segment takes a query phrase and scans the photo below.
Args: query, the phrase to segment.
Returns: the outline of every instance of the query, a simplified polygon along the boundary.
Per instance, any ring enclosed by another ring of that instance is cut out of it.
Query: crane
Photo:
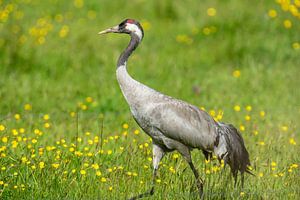
[[[133,200],[154,194],[155,181],[160,162],[166,153],[176,150],[182,155],[189,165],[195,177],[200,198],[203,198],[203,188],[204,182],[193,163],[191,156],[191,149],[201,149],[207,160],[214,152],[220,161],[224,159],[224,163],[229,165],[236,185],[238,173],[240,170],[242,187],[244,182],[244,172],[251,173],[248,167],[250,164],[249,155],[241,135],[233,125],[215,121],[209,114],[195,106],[188,103],[163,94],[133,79],[127,72],[127,60],[141,42],[144,36],[144,32],[142,27],[139,22],[133,19],[126,19],[119,24],[98,33],[100,34],[113,33],[120,33],[129,34],[131,39],[127,47],[121,54],[117,62],[116,75],[122,92],[128,104],[134,119],[144,132],[152,138],[153,152],[153,181],[152,186],[149,191],[130,198]]]

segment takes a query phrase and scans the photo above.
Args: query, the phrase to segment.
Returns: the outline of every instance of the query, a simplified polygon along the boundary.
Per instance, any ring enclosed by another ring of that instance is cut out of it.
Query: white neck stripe
[[[126,29],[134,33],[138,36],[140,41],[142,40],[142,36],[143,36],[142,32],[138,26],[134,24],[127,23],[126,25]]]

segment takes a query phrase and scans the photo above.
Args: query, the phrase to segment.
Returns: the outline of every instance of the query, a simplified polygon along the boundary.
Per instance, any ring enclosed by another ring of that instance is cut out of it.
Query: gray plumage
[[[124,51],[119,58],[116,71],[116,75],[122,92],[129,105],[132,114],[135,120],[142,129],[152,138],[153,144],[153,187],[147,192],[130,199],[137,199],[154,193],[154,182],[159,164],[165,153],[176,150],[183,156],[190,166],[195,176],[200,198],[203,197],[203,182],[192,162],[190,151],[195,148],[201,150],[208,160],[213,151],[219,159],[223,159],[230,167],[236,183],[237,172],[240,171],[242,175],[248,171],[246,166],[250,165],[249,155],[245,147],[243,139],[236,129],[231,125],[216,122],[211,116],[204,111],[190,104],[163,94],[133,79],[127,72],[126,63],[129,57],[141,41],[144,34],[141,26],[137,21],[130,19],[126,19],[119,25],[101,32],[100,34],[108,33],[112,32],[117,33],[125,33],[130,34],[131,38],[129,45]]]

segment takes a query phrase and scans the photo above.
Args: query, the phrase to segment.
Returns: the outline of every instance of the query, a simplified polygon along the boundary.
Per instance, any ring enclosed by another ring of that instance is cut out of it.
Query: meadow
[[[218,162],[216,158],[206,161],[200,151],[196,150],[192,153],[194,162],[205,182],[205,199],[299,199],[300,193],[300,138],[299,134],[300,122],[300,0],[287,0],[241,1],[236,0],[216,1],[170,1],[120,0],[116,1],[100,0],[45,1],[23,0],[0,0],[0,199],[126,199],[150,188],[152,176],[152,158],[151,139],[137,126],[121,93],[115,77],[116,60],[130,39],[125,35],[108,35],[104,37],[96,34],[100,31],[117,24],[128,17],[139,20],[144,28],[145,38],[128,62],[129,72],[135,79],[165,94],[187,101],[205,110],[217,120],[232,123],[240,130],[250,155],[251,169],[255,176],[246,175],[244,188],[234,187],[229,168]],[[178,153],[174,152],[167,155],[161,162],[154,196],[146,199],[198,199],[193,175],[187,164]]]

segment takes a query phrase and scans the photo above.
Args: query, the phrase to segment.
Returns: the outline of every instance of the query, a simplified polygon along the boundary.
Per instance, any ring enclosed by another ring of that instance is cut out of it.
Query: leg
[[[188,163],[193,172],[196,179],[196,182],[199,193],[200,199],[203,199],[204,195],[203,197],[203,186],[204,182],[199,175],[199,174],[192,161],[191,154],[190,155],[190,150],[185,146],[181,146],[181,148],[177,149],[185,159]]]
[[[130,200],[133,200],[141,198],[148,196],[150,196],[154,194],[154,190],[155,182],[157,174],[157,171],[159,167],[159,164],[161,160],[165,154],[165,153],[164,149],[157,145],[158,144],[153,143],[153,173],[152,186],[150,190],[144,193],[138,195],[134,197],[130,198]]]
[[[199,192],[200,199],[203,199],[203,186],[204,182],[203,181],[199,175],[198,171],[197,170],[194,166],[192,161],[191,158],[189,162],[188,160],[188,162],[193,172],[196,179],[196,182]]]
[[[244,172],[241,172],[241,186],[243,189],[244,185]]]
[[[238,172],[237,171],[233,171],[232,173],[234,180],[234,186],[236,189],[237,185],[237,178]]]

